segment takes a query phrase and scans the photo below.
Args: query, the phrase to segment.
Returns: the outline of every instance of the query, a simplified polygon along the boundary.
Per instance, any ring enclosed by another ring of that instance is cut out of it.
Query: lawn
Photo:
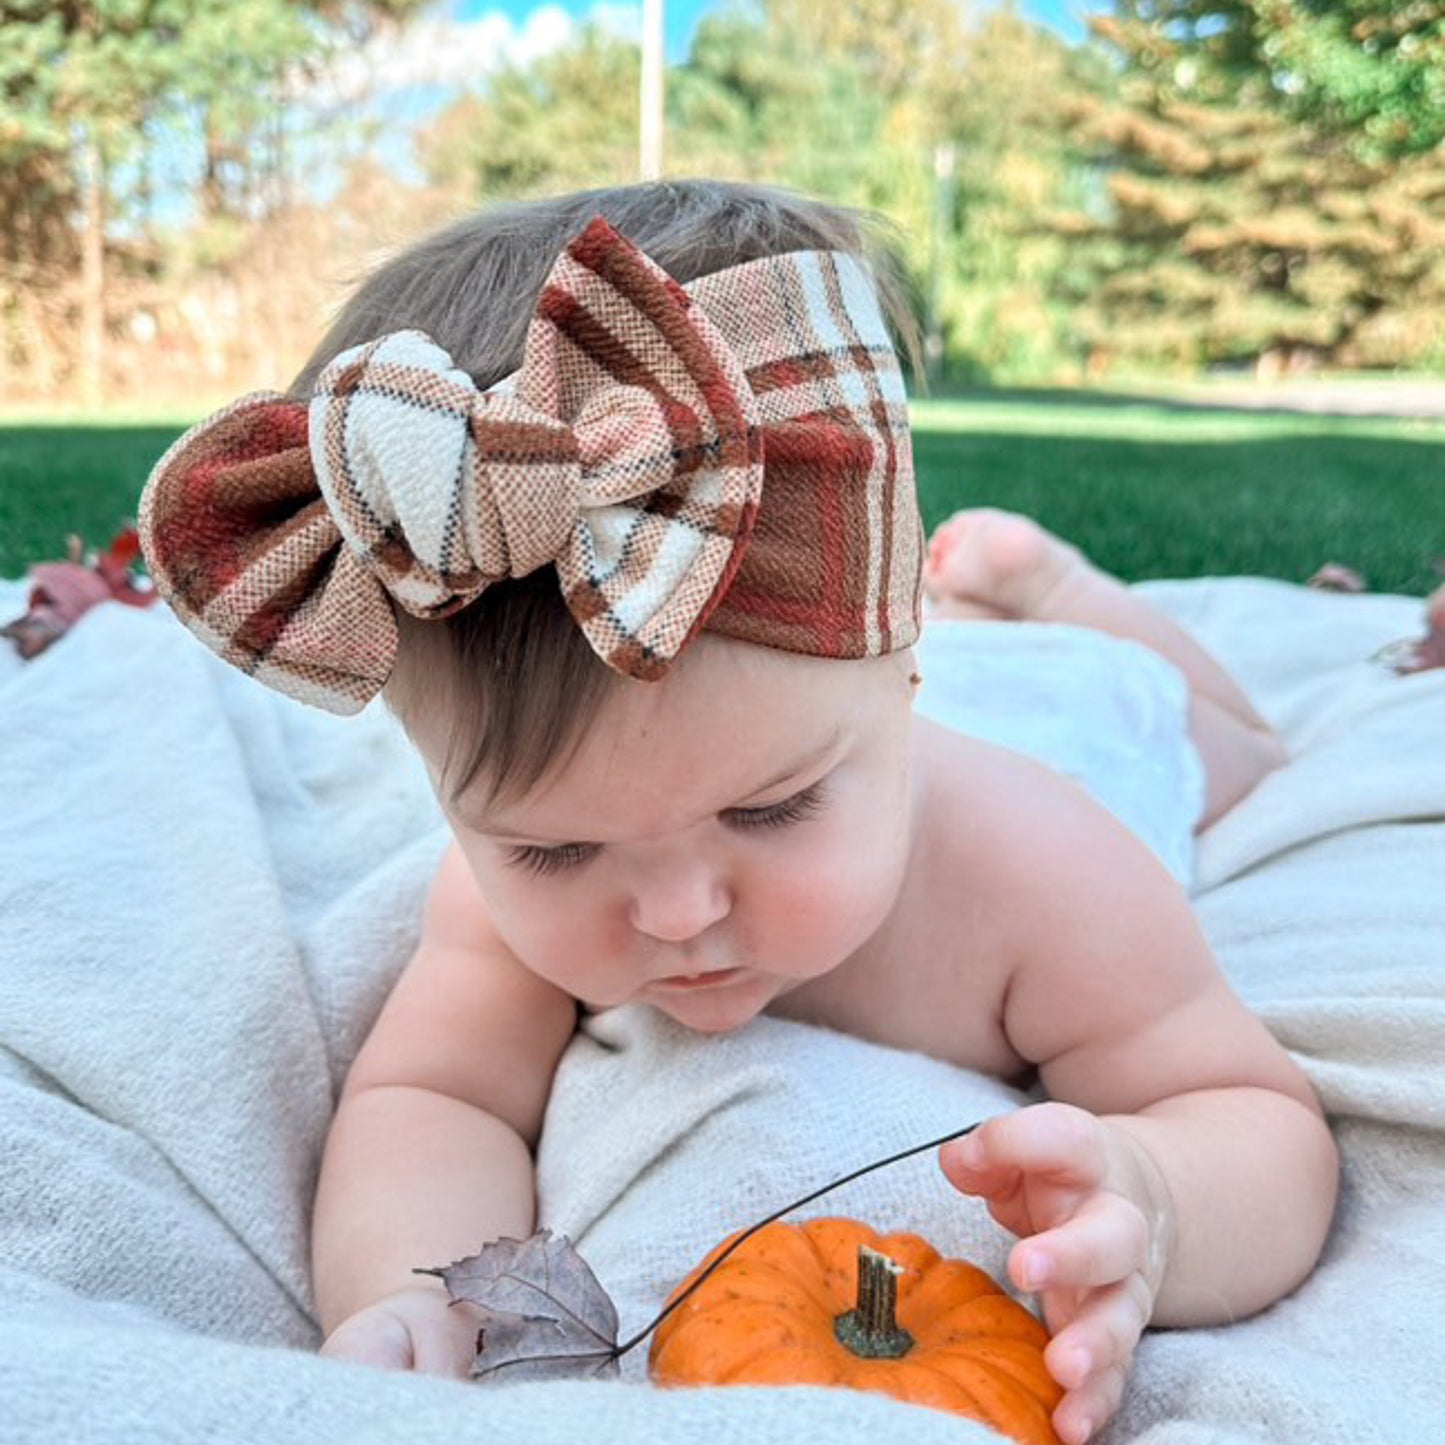
[[[1077,394],[983,395],[922,401],[915,406],[915,445],[925,522],[930,526],[959,506],[992,504],[1030,512],[1124,578],[1249,573],[1302,581],[1327,559],[1361,569],[1377,590],[1424,593],[1437,582],[1431,560],[1445,553],[1445,423],[1349,419],[1223,410]],[[33,561],[60,556],[70,531],[101,543],[133,516],[139,488],[150,466],[188,422],[182,419],[0,422],[0,576],[18,575]]]
[[[1349,564],[1364,573],[1374,590],[1423,594],[1439,583],[1432,561],[1445,555],[1445,422],[1358,419],[1228,410],[1164,403],[1113,403],[1082,393],[1061,400],[968,398],[915,403],[914,441],[925,524],[930,527],[957,506],[989,504],[1027,512],[1082,547],[1104,567],[1130,580],[1248,573],[1304,582],[1326,560]]]

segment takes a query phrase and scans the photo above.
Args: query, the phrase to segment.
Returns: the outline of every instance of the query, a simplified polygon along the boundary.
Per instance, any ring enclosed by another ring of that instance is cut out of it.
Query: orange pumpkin
[[[968,1263],[946,1259],[916,1234],[879,1235],[862,1223],[844,1219],[818,1219],[795,1225],[772,1223],[745,1242],[655,1329],[649,1360],[652,1377],[659,1384],[820,1384],[879,1391],[905,1401],[970,1416],[1027,1445],[1059,1445],[1049,1417],[1063,1394],[1042,1362],[1048,1331],[1029,1311],[1003,1293],[987,1274]],[[672,1293],[675,1299],[727,1248],[731,1238],[715,1248]]]

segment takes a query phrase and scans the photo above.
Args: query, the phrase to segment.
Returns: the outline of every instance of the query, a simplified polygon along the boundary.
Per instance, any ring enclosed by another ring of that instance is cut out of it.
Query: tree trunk
[[[86,129],[81,142],[84,223],[81,244],[80,342],[79,377],[81,402],[89,411],[101,406],[104,399],[103,363],[105,328],[104,232],[105,218],[105,175],[103,155],[94,130]]]

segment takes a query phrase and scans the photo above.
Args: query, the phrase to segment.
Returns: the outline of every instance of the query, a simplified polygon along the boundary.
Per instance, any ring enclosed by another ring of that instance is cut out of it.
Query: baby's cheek
[[[496,921],[501,936],[518,960],[534,973],[575,996],[588,996],[588,989],[605,983],[609,962],[619,956],[619,942],[595,913],[577,905],[531,906],[510,907]]]
[[[862,945],[887,917],[897,890],[889,879],[869,863],[866,849],[833,852],[814,867],[794,875],[780,901],[785,924],[808,951],[808,944],[822,945],[836,956],[835,963]]]

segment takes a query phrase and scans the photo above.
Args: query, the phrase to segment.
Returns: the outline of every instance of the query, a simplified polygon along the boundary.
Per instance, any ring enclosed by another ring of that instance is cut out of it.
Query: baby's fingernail
[[[947,1147],[950,1162],[965,1169],[976,1169],[982,1165],[981,1144],[975,1137],[969,1136],[952,1142]]]
[[[1022,1287],[1028,1290],[1036,1290],[1042,1288],[1047,1284],[1052,1272],[1051,1261],[1044,1255],[1030,1255],[1025,1258],[1021,1271]]]
[[[1078,1445],[1084,1445],[1089,1440],[1093,1433],[1093,1425],[1091,1420],[1086,1418],[1078,1421],[1074,1432]]]

